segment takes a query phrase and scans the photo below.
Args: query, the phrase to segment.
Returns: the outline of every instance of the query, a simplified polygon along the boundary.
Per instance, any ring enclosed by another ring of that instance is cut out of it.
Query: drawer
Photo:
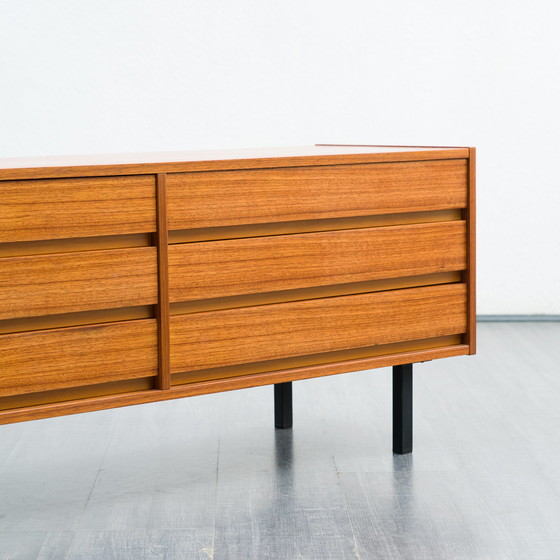
[[[6,396],[101,383],[157,375],[157,328],[155,319],[135,321],[2,335],[0,337],[0,396]]]
[[[443,285],[319,299],[173,316],[170,323],[171,351],[171,372],[175,373],[326,352],[464,333],[466,329],[466,288],[464,284]]]
[[[155,247],[134,248],[5,258],[0,259],[0,319],[7,319],[141,305],[151,305],[157,303],[157,256]]]
[[[173,245],[169,246],[169,266],[170,300],[174,302],[356,282],[462,270],[466,267],[466,226],[464,221],[358,229],[317,233],[285,235]]]
[[[153,175],[139,176],[13,181],[0,181],[0,198],[2,202],[0,217],[0,242],[13,241],[26,241],[147,232],[155,231],[155,179]]]
[[[418,162],[323,166],[214,172],[178,173],[168,175],[167,180],[169,215],[170,230],[259,223],[317,219],[456,208],[464,208],[467,203],[467,164],[465,159]]]

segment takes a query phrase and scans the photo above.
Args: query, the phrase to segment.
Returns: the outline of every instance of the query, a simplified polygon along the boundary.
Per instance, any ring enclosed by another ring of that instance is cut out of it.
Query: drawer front
[[[444,285],[276,304],[175,316],[171,316],[171,372],[174,373],[304,355],[464,333],[466,329],[466,290],[464,284]]]
[[[139,176],[13,181],[0,181],[0,198],[2,202],[0,217],[0,242],[26,241],[147,232],[155,231],[155,176]]]
[[[4,335],[0,335],[0,396],[6,396],[101,383],[157,375],[157,328],[155,319],[143,320]]]
[[[216,172],[183,173],[169,174],[167,180],[170,230],[259,223],[331,218],[465,207],[467,202],[467,160],[451,160],[380,164],[342,165]]]
[[[464,221],[359,229],[317,233],[286,235],[171,245],[169,249],[169,267],[170,297],[173,302],[293,289],[463,270],[466,266],[466,227]]]
[[[157,303],[157,259],[155,247],[138,248],[56,254],[7,258],[0,259],[0,320],[17,318],[140,305],[151,305]]]

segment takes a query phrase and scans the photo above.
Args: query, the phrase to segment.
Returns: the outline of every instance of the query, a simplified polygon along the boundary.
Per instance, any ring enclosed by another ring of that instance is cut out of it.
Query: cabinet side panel
[[[468,296],[468,329],[466,339],[469,349],[470,354],[476,354],[476,148],[469,148],[469,155],[468,180],[468,206],[466,211],[467,219],[468,251],[468,265],[467,274]]]

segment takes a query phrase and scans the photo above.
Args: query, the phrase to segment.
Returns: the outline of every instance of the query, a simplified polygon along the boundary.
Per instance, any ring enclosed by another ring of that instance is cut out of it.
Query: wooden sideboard
[[[474,211],[475,153],[474,148],[392,147],[322,145],[303,148],[6,159],[0,160],[0,423],[16,422],[275,383],[276,426],[291,427],[291,384],[292,380],[394,365],[394,450],[408,453],[412,444],[412,362],[475,353],[475,247]]]

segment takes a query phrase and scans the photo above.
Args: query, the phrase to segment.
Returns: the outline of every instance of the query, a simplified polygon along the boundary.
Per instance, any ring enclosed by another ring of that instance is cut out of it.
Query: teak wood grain
[[[0,258],[0,319],[8,319],[66,313],[91,310],[155,304],[157,299],[156,247],[81,252],[7,258]]]
[[[150,232],[155,231],[155,181],[152,175],[139,175],[124,177],[105,177],[70,179],[59,179],[28,181],[8,181],[0,182],[0,199],[2,203],[0,215],[0,242],[13,242],[50,239]]]
[[[408,288],[463,282],[463,271],[456,271],[404,277],[326,285],[269,292],[261,292],[232,296],[185,301],[172,303],[170,307],[171,315],[175,315],[244,307],[281,303],[364,293],[369,293]]]
[[[462,333],[466,331],[466,289],[464,284],[451,284],[303,301],[175,316],[171,316],[171,369],[172,373],[301,355]]]
[[[0,424],[134,404],[467,354],[475,352],[475,150],[471,148],[429,147],[316,146],[303,148],[13,159],[0,161]]]
[[[331,232],[275,236],[174,245],[169,247],[170,297],[173,302],[345,283],[462,270],[466,267],[466,227],[463,221],[428,224],[357,229]]]
[[[320,365],[351,361],[380,356],[399,354],[427,349],[432,349],[456,346],[462,344],[462,334],[422,339],[340,350],[247,363],[177,373],[172,376],[172,382],[173,386],[188,384],[204,381],[230,378],[252,374],[258,375],[270,372],[284,371],[289,369],[310,367]]]
[[[467,159],[384,164],[341,165],[228,172],[217,172],[182,174],[168,174],[169,229],[199,228],[256,223],[423,211],[466,207],[467,202]]]
[[[301,147],[215,150],[116,154],[6,158],[0,158],[0,180],[49,178],[56,177],[78,177],[210,171],[224,170],[261,169],[301,166],[413,161],[467,158],[469,153],[468,148],[385,147],[324,146],[318,145]]]
[[[0,411],[18,408],[70,401],[99,397],[109,395],[115,395],[134,392],[151,390],[154,386],[154,377],[141,378],[131,379],[73,387],[21,394],[0,398]]]
[[[127,406],[240,389],[343,373],[431,360],[469,354],[469,345],[458,345],[409,351],[386,355],[312,366],[300,367],[284,370],[267,372],[262,374],[241,375],[233,378],[201,381],[173,387],[166,391],[138,391],[125,394],[109,395],[21,408],[0,412],[0,424],[4,424],[101,410]]]
[[[285,235],[299,233],[305,233],[373,227],[454,221],[463,219],[463,209],[447,209],[441,210],[361,216],[341,217],[326,219],[316,219],[242,225],[175,230],[169,232],[169,243],[174,244],[226,239],[238,239],[250,237],[260,237],[272,235]]]
[[[157,331],[155,319],[142,320],[3,335],[0,338],[0,396],[5,396],[100,383],[157,375]]]
[[[460,345],[462,340],[460,334],[451,336],[412,341],[344,351],[247,364],[211,370],[203,370],[174,375],[172,379],[173,385],[178,385],[212,379],[221,379],[291,369],[335,362],[340,362],[418,350],[435,349]],[[150,390],[157,386],[153,377],[146,377],[98,384],[65,388],[33,393],[29,393],[0,398],[0,411],[14,408],[25,407],[110,395]]]

